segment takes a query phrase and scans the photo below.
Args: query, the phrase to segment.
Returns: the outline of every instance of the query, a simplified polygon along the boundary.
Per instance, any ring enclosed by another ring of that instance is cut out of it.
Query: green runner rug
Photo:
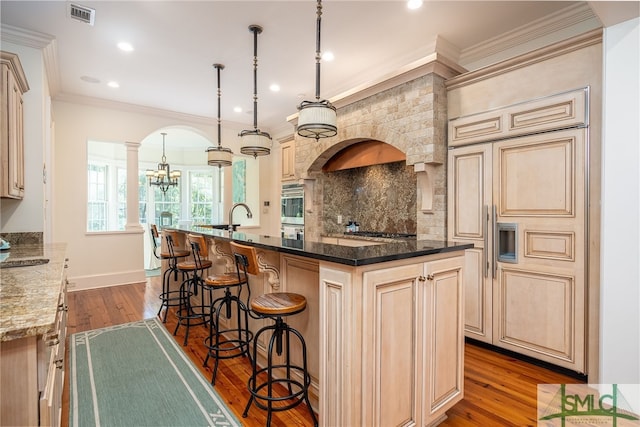
[[[241,426],[240,422],[225,405],[220,397],[158,320],[154,318],[126,324],[73,334],[70,339],[70,396],[69,427],[106,426]]]

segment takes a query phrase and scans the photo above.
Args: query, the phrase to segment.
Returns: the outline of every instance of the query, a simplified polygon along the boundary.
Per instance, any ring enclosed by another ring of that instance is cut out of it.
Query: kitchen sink
[[[40,265],[48,263],[50,259],[44,258],[36,258],[34,259],[23,259],[11,260],[0,262],[0,268],[8,268],[23,267]]]

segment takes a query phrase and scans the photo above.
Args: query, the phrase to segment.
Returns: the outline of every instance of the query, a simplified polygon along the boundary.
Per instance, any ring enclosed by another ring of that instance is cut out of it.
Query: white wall
[[[43,170],[45,146],[48,141],[48,115],[45,110],[48,103],[49,93],[41,50],[9,43],[2,41],[2,50],[18,54],[30,88],[24,95],[24,112],[25,176],[25,191],[23,200],[0,199],[0,229],[2,233],[13,232],[45,232]]]
[[[640,55],[640,17],[606,28],[604,35],[604,83],[603,136],[602,227],[601,302],[600,383],[640,384],[640,223],[640,173],[640,134],[639,127],[640,107]],[[628,401],[631,396],[625,395]]]
[[[69,277],[76,289],[107,286],[144,280],[144,264],[143,255],[144,237],[140,231],[93,234],[86,234],[86,143],[88,139],[117,142],[140,142],[151,133],[159,129],[174,126],[189,127],[204,135],[218,135],[212,120],[211,125],[188,121],[183,118],[179,120],[165,115],[144,114],[136,111],[123,111],[96,106],[57,101],[53,105],[55,128],[55,176],[53,193],[55,198],[54,213],[54,241],[68,242],[68,255],[70,259]],[[268,164],[276,160],[267,157],[257,159],[247,158],[248,168],[254,162],[260,162],[260,182],[269,182],[272,169]],[[239,154],[238,131],[233,129],[223,129],[223,144]],[[269,199],[271,188],[264,188],[260,184],[258,200]],[[225,168],[225,183],[231,183],[231,168]],[[226,186],[225,201],[231,201],[230,186]],[[252,233],[267,233],[261,228],[246,230]],[[206,165],[206,153],[202,152],[202,162]]]

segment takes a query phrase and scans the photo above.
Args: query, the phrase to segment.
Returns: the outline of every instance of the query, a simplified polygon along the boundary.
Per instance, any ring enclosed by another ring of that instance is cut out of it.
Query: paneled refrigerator
[[[466,336],[580,372],[585,372],[586,300],[585,253],[587,249],[586,228],[586,127],[566,129],[452,148],[448,153],[448,236],[450,240],[473,243],[475,248],[467,251],[465,270],[465,332]]]

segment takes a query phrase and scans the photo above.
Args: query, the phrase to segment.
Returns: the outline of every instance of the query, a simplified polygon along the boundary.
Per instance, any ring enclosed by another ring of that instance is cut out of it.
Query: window
[[[146,175],[146,171],[142,170],[143,171],[138,171],[138,190],[139,212],[139,219],[142,224],[147,223],[147,217],[148,201],[147,203],[148,191],[149,185],[148,184]]]
[[[124,144],[106,142],[88,141],[87,146],[87,231],[92,232],[117,231],[124,230],[127,222],[126,191],[127,193],[126,150]]]
[[[222,204],[221,201],[222,191],[222,186],[217,184],[220,180],[221,174],[217,168],[204,171],[189,171],[189,177],[190,199],[190,218],[194,224],[220,224]]]
[[[107,184],[108,166],[94,163],[89,163],[88,168],[88,193],[87,216],[87,231],[103,231],[107,230],[107,203],[108,205],[106,182]]]
[[[217,168],[198,169],[184,165],[175,165],[184,172],[177,187],[171,187],[164,193],[157,187],[149,185],[145,173],[146,169],[139,170],[139,197],[140,219],[141,223],[148,222],[159,225],[180,225],[180,221],[187,220],[194,224],[222,224],[223,198],[223,172]]]
[[[181,217],[181,189],[179,185],[169,188],[165,193],[156,186],[151,190],[154,198],[155,213],[154,216],[154,223],[162,226],[171,225],[176,225]]]
[[[203,166],[201,150],[193,151],[181,148],[171,152],[172,169],[182,170],[182,176],[177,186],[172,186],[164,193],[159,187],[150,185],[145,170],[157,168],[157,164],[151,161],[157,157],[156,148],[150,147],[151,152],[144,155],[139,151],[139,158],[145,158],[139,164],[137,175],[138,212],[140,224],[152,223],[161,226],[166,225],[176,226],[192,224],[222,224],[227,221],[223,211],[224,188],[223,187],[224,169]],[[88,232],[124,231],[132,219],[127,217],[127,149],[124,143],[88,141],[87,146],[87,211],[86,228]],[[244,185],[244,168],[240,168],[242,173],[237,174]]]
[[[116,167],[117,183],[116,181],[117,189],[117,218],[118,230],[124,230],[127,222],[127,177],[126,168]]]

